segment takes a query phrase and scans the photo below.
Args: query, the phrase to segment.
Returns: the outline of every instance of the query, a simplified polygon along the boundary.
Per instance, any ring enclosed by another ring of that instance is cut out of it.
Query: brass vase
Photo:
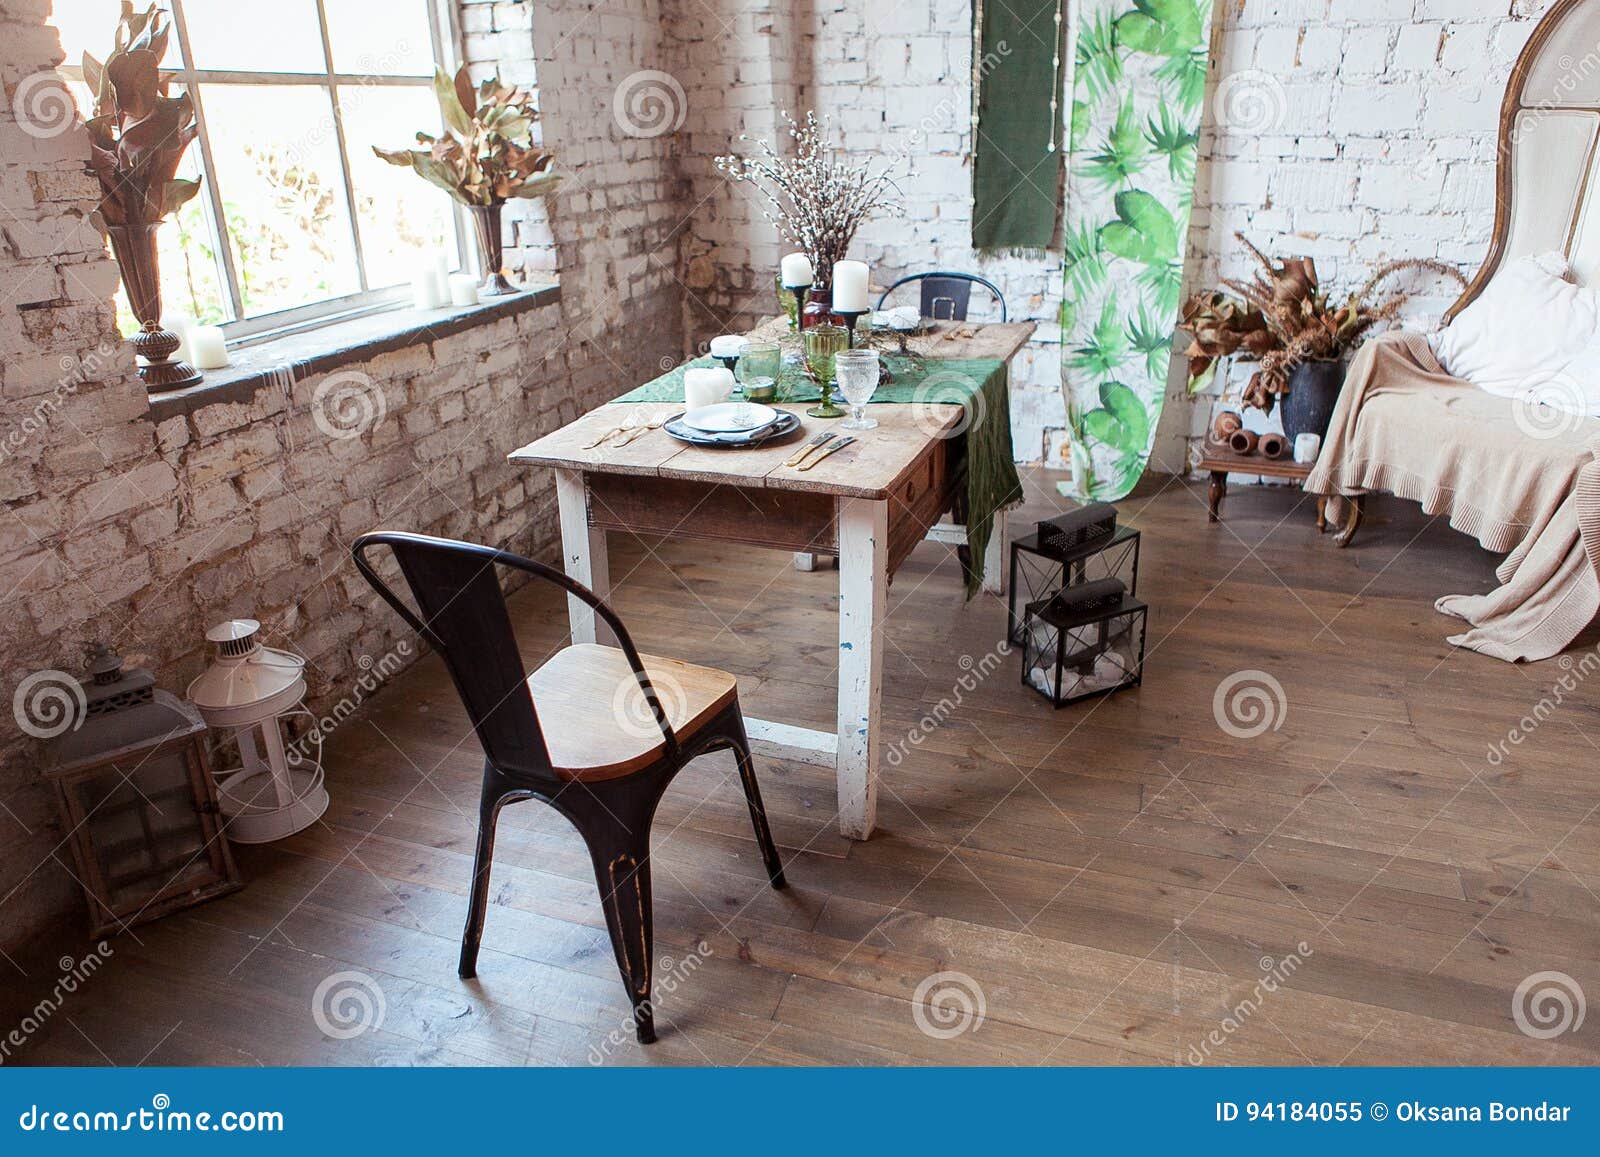
[[[518,292],[518,288],[503,275],[503,261],[502,213],[504,202],[496,202],[489,205],[468,205],[474,224],[486,278],[479,290],[480,296],[488,297],[501,296]]]
[[[142,327],[130,341],[142,362],[137,371],[149,392],[163,392],[198,385],[203,379],[202,374],[188,363],[172,358],[182,344],[177,334],[163,327],[160,320],[162,311],[157,242],[158,222],[107,226],[114,256],[120,269],[132,312]]]

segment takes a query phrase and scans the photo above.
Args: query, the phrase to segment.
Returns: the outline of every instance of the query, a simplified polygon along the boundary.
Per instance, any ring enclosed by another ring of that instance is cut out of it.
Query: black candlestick
[[[796,303],[795,320],[795,328],[797,332],[805,328],[804,313],[807,297],[811,288],[810,284],[784,287],[794,295]]]
[[[851,344],[851,348],[855,348],[856,330],[856,323],[860,317],[870,311],[845,311],[834,309],[834,315],[844,320],[843,324],[849,332]]]

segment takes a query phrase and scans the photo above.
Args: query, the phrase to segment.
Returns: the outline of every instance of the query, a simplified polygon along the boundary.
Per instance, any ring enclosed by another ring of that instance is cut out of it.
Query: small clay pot
[[[1258,441],[1258,435],[1254,432],[1242,429],[1237,429],[1228,437],[1228,446],[1236,455],[1247,456],[1256,452]]]
[[[1271,432],[1260,435],[1258,442],[1258,450],[1265,458],[1277,460],[1284,457],[1288,451],[1288,441],[1283,435]]]
[[[1218,444],[1227,444],[1232,435],[1242,428],[1242,419],[1239,413],[1232,411],[1225,411],[1216,415],[1211,428],[1211,439]]]

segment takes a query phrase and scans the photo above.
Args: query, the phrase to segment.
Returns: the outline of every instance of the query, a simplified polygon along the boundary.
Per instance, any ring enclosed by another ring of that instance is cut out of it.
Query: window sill
[[[289,335],[230,351],[230,366],[205,372],[205,381],[187,389],[150,394],[150,416],[156,423],[212,405],[248,402],[259,389],[290,374],[296,380],[310,375],[324,373],[420,343],[430,342],[485,324],[559,302],[559,285],[534,287],[509,296],[483,300],[475,305],[432,310],[396,309]]]

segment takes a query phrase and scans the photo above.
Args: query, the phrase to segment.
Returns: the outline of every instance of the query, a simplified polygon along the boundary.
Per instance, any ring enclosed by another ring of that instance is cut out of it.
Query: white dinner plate
[[[777,418],[777,411],[763,404],[747,402],[726,402],[700,408],[686,412],[682,419],[683,424],[693,429],[709,433],[732,433],[756,430],[771,425]]]

